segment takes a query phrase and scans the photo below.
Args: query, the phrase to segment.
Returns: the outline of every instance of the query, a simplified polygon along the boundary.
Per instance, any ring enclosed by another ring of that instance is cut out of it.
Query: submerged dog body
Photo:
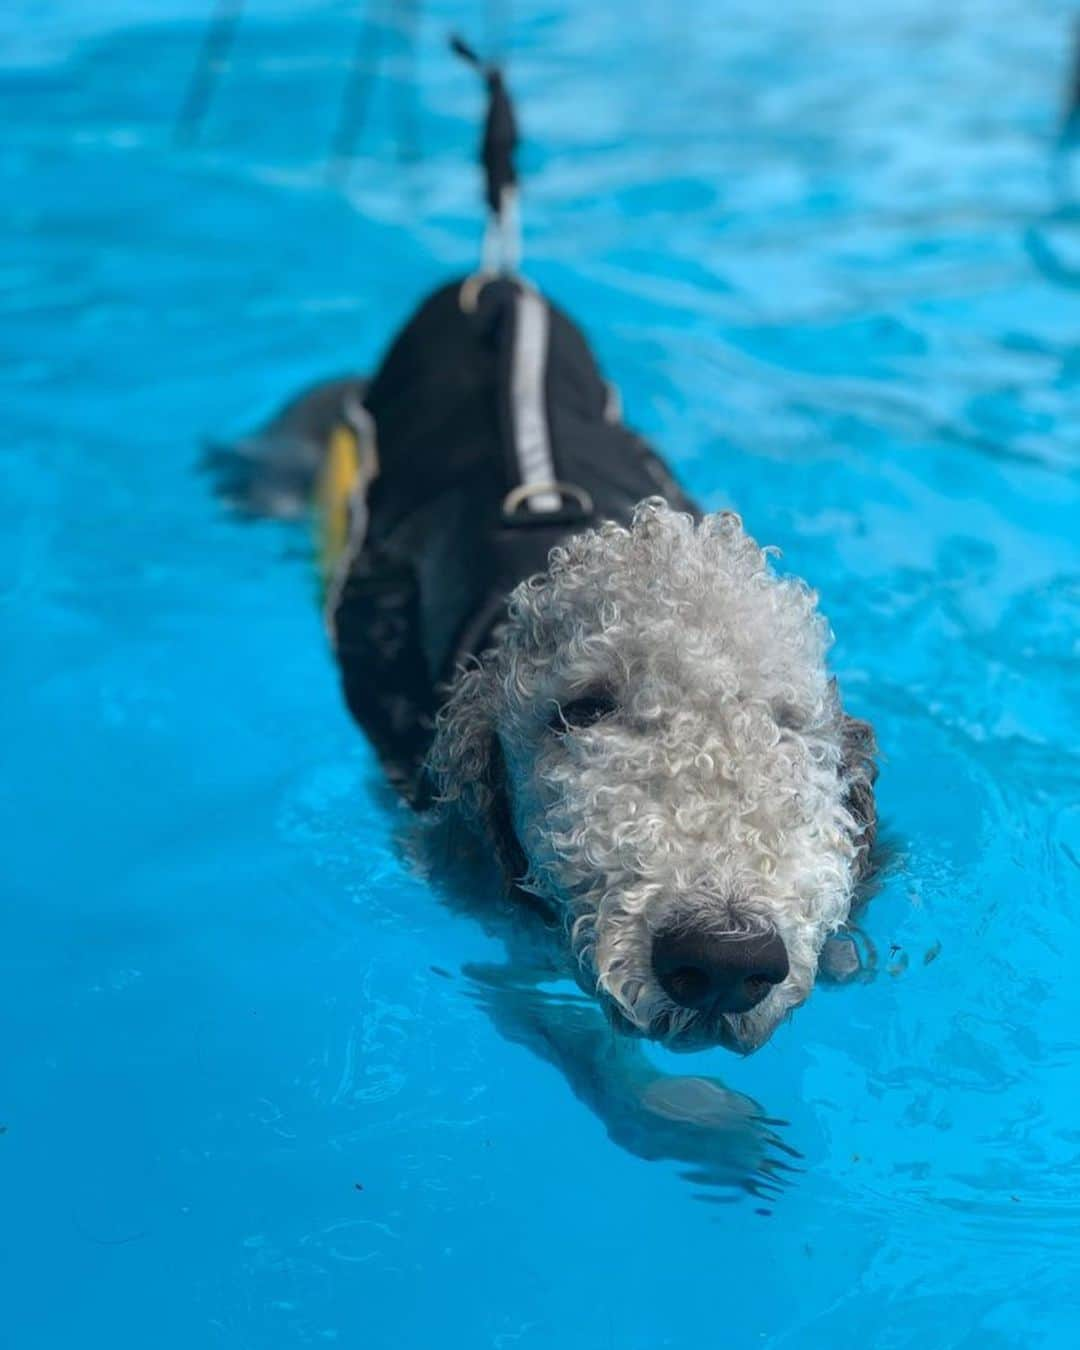
[[[345,380],[314,391],[249,448],[250,481],[233,480],[233,497],[288,502],[301,464],[333,469],[333,429],[351,428],[356,454],[341,484],[322,484],[324,505],[347,493],[349,524],[330,566],[327,613],[350,709],[373,741],[391,778],[412,803],[458,814],[492,838],[511,888],[538,896],[558,918],[566,965],[621,1029],[686,1050],[716,1044],[751,1051],[811,992],[823,943],[847,918],[874,839],[873,740],[869,727],[846,716],[826,667],[829,631],[806,584],[778,576],[734,513],[706,515],[683,492],[655,452],[623,425],[581,333],[565,315],[517,280],[481,277],[436,291],[403,328],[371,383]]]

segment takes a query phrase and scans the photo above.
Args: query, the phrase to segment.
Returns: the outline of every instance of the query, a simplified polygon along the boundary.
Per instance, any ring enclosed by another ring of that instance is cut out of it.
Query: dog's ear
[[[493,731],[489,747],[487,784],[488,794],[487,827],[508,884],[512,887],[526,875],[528,864],[514,827],[508,785],[505,759],[498,735]]]
[[[504,758],[494,719],[498,692],[493,670],[483,659],[460,672],[437,719],[435,736],[426,768],[438,802],[455,807],[466,819],[489,834],[508,880],[523,876],[527,865],[513,826]]]
[[[491,671],[480,661],[474,661],[467,668],[460,670],[437,717],[435,735],[426,765],[437,801],[456,806],[464,816],[481,822],[489,813],[495,732],[493,681]]]
[[[845,805],[855,824],[853,839],[857,852],[856,870],[860,877],[869,870],[877,831],[877,815],[874,786],[877,776],[876,752],[877,748],[874,732],[869,723],[843,714],[841,729],[842,754],[840,771],[845,784]]]

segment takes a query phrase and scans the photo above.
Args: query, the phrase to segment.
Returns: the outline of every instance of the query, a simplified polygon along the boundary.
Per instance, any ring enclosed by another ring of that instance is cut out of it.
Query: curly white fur
[[[710,515],[698,523],[652,498],[639,506],[629,529],[610,523],[571,539],[551,553],[548,571],[519,585],[491,649],[458,676],[441,716],[430,763],[443,800],[477,821],[511,827],[527,866],[516,882],[559,908],[583,986],[596,993],[627,1028],[683,1049],[720,1042],[745,1052],[763,1043],[787,1012],[809,996],[824,940],[847,918],[873,827],[867,804],[874,771],[869,728],[845,716],[824,662],[831,637],[812,591],[800,580],[777,577],[734,513]],[[673,922],[716,931],[778,930],[788,950],[790,974],[748,1013],[712,1015],[679,1007],[668,998],[651,972],[652,934]],[[612,714],[581,730],[566,729],[557,719],[560,705],[598,689],[616,701]]]

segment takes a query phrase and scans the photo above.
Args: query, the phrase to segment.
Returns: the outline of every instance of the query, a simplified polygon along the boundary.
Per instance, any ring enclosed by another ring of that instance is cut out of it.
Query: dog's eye
[[[558,706],[550,724],[553,730],[558,731],[583,729],[591,726],[613,713],[616,709],[616,702],[610,694],[602,691],[595,691],[570,700]]]

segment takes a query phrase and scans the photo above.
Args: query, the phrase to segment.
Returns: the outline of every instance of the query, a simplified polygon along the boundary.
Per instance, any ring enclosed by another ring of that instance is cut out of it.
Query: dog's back
[[[460,662],[484,649],[515,585],[546,566],[549,550],[569,535],[609,518],[625,523],[642,497],[662,495],[675,507],[698,514],[659,456],[622,422],[613,388],[603,380],[585,337],[569,317],[521,279],[481,274],[443,286],[425,300],[395,338],[373,379],[341,378],[316,387],[292,402],[259,434],[229,451],[214,450],[211,465],[223,494],[244,510],[293,515],[304,497],[321,509],[327,616],[350,710],[372,740],[394,782],[415,802],[422,798],[420,768],[429,746],[441,690]]]
[[[585,336],[572,320],[517,274],[516,187],[512,156],[517,134],[508,95],[496,69],[485,70],[490,98],[483,148],[490,216],[482,269],[429,295],[396,336],[371,381],[349,375],[317,386],[290,402],[261,433],[206,457],[221,494],[247,513],[294,517],[314,505],[319,515],[326,616],[349,708],[373,742],[393,782],[415,803],[424,800],[422,772],[443,690],[461,664],[485,649],[517,584],[546,568],[551,549],[569,536],[610,519],[626,525],[641,499],[660,496],[676,509],[700,515],[656,453],[622,422],[618,396],[602,377]],[[457,42],[454,50],[476,64],[470,49]]]
[[[274,420],[261,457],[258,438],[242,446],[252,487],[265,475],[304,486],[321,513],[326,614],[350,707],[404,796],[423,805],[429,772],[447,813],[487,833],[509,885],[530,890],[557,916],[567,970],[602,1001],[618,1027],[687,1048],[709,1044],[755,1049],[811,991],[825,938],[846,922],[870,858],[875,823],[873,735],[846,713],[827,667],[828,630],[808,585],[772,572],[767,555],[731,511],[702,518],[655,453],[627,427],[579,328],[510,267],[485,267],[429,296],[397,336],[371,382],[348,380],[312,391]],[[503,230],[506,191],[489,184],[496,231]]]

